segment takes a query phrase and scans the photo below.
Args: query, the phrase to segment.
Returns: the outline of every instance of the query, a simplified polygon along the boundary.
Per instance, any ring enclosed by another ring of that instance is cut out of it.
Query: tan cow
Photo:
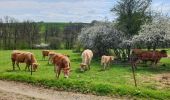
[[[27,67],[30,71],[30,66],[34,67],[33,68],[33,71],[36,71],[39,64],[38,64],[36,59],[34,55],[33,54],[29,52],[17,51],[13,51],[11,55],[11,59],[13,64],[13,70],[15,70],[15,62],[20,71],[19,63],[26,63],[25,71],[26,69],[27,71]]]
[[[83,71],[87,69],[87,67],[90,71],[90,64],[93,56],[93,52],[91,50],[87,49],[85,50],[84,50],[81,56],[82,58],[82,63],[80,65],[81,71]]]
[[[56,74],[56,77],[59,78],[61,71],[62,69],[63,71],[65,79],[66,78],[68,78],[70,70],[70,61],[68,57],[61,54],[55,54],[53,58],[52,59],[55,66],[54,65],[54,70]]]
[[[110,66],[111,62],[116,58],[113,56],[109,56],[103,55],[101,58],[101,66],[102,64],[104,71],[106,68],[106,67]]]

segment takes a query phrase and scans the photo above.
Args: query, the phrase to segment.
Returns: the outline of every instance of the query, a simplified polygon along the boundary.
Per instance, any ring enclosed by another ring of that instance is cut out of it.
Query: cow
[[[90,64],[93,57],[93,52],[91,50],[87,49],[83,51],[81,56],[82,58],[82,64],[81,62],[80,67],[81,71],[83,71],[87,69],[90,70]]]
[[[26,69],[27,71],[27,67],[30,72],[30,66],[32,66],[34,72],[35,71],[36,71],[38,67],[39,64],[38,64],[36,59],[34,55],[33,54],[29,52],[17,51],[13,51],[11,55],[12,65],[13,63],[13,70],[15,70],[15,62],[20,71],[19,63],[26,63],[25,71]]]
[[[110,66],[110,63],[116,58],[113,56],[109,56],[103,55],[101,58],[101,66],[103,66],[104,71],[106,68],[106,67]]]
[[[55,54],[53,58],[52,59],[53,63],[55,66],[54,65],[54,70],[56,74],[56,77],[59,78],[61,71],[62,69],[63,71],[65,79],[66,78],[70,77],[69,76],[70,70],[70,61],[68,57],[62,54]]]
[[[65,56],[70,57],[69,55],[65,54],[58,53],[51,51],[50,53],[49,51],[48,58],[49,56],[48,60],[48,64],[50,64],[50,61],[53,65],[52,59],[56,54],[60,54]]]
[[[167,53],[166,50],[163,50],[159,51],[145,51],[137,55],[133,54],[131,58],[132,58],[131,61],[133,65],[133,67],[134,65],[136,69],[136,64],[139,60],[146,61],[151,61],[152,63],[152,65],[156,66],[158,62],[159,62],[161,58],[166,57],[167,57]]]
[[[50,51],[51,50],[42,50],[42,59],[45,59],[46,55],[47,57],[48,55]]]

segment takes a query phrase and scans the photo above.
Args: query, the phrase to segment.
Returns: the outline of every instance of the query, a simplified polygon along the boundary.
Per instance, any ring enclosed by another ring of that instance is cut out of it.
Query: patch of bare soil
[[[160,85],[160,88],[170,88],[170,73],[166,73],[162,74],[159,74],[155,76],[155,80],[160,83],[161,87]]]
[[[33,86],[25,83],[22,83],[10,81],[4,81],[0,80],[0,100],[115,100],[122,99],[126,100],[130,98],[117,97],[113,98],[104,96],[97,96],[89,94],[88,95],[84,94],[68,92],[60,91],[56,91],[51,89],[47,89],[40,87]]]

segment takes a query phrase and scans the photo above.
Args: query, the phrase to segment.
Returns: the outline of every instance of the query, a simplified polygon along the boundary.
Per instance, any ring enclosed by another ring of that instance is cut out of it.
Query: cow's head
[[[32,64],[33,70],[34,71],[36,71],[39,65],[38,63],[34,63]]]
[[[167,50],[161,50],[160,52],[162,56],[163,57],[167,57],[168,55],[167,54]]]
[[[110,60],[113,61],[114,60],[114,56],[110,56]]]
[[[64,73],[64,77],[67,78],[69,77],[70,72],[70,68],[68,67],[63,69]]]
[[[80,65],[80,70],[83,71],[86,69],[86,64],[82,63]]]

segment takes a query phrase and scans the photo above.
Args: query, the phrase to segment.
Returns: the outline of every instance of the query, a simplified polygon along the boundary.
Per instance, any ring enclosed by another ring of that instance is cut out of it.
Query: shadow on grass
[[[76,68],[75,71],[77,73],[84,73],[88,71],[90,70],[81,71],[81,69],[80,68]]]
[[[10,69],[6,70],[6,72],[27,72],[31,73],[32,72],[28,70],[24,71],[26,70],[8,70]],[[36,71],[31,71],[34,72]]]
[[[10,69],[6,70],[6,72],[20,72],[22,70],[8,70]]]

